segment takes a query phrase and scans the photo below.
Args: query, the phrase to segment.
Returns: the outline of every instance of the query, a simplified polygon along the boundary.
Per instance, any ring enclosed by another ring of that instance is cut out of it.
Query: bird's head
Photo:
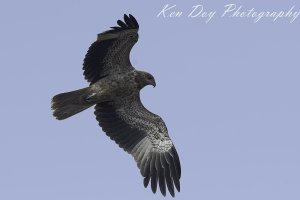
[[[154,77],[150,73],[141,71],[136,71],[136,74],[135,79],[137,83],[139,89],[143,89],[142,88],[148,85],[152,85],[154,88],[156,85],[156,83]]]

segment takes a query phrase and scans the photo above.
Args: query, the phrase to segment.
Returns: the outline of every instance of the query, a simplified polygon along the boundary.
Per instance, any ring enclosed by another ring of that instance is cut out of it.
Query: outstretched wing
[[[144,179],[144,186],[147,187],[151,179],[151,189],[155,194],[158,182],[162,194],[166,196],[166,185],[173,198],[175,194],[174,185],[180,192],[180,186],[181,168],[179,158],[175,148],[167,133],[167,129],[162,119],[158,116],[148,111],[141,103],[139,96],[134,99],[130,98],[97,104],[95,108],[95,114],[98,121],[104,132],[122,148],[133,156],[137,164]]]
[[[131,50],[134,45],[138,40],[138,31],[139,27],[138,23],[134,17],[129,14],[130,16],[124,15],[124,22],[118,19],[117,24],[120,26],[111,27],[112,29],[102,33],[98,34],[97,40],[90,46],[88,51],[85,57],[83,65],[84,75],[85,79],[92,84],[96,82],[103,77],[112,74],[125,72],[134,69],[131,65],[129,55]]]

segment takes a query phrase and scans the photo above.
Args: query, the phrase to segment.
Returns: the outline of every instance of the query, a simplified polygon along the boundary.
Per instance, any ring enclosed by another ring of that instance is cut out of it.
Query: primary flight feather
[[[133,156],[141,173],[144,178],[144,186],[147,187],[151,182],[151,189],[155,194],[158,184],[162,194],[166,196],[166,187],[173,197],[175,196],[174,187],[180,192],[181,167],[177,152],[168,134],[167,128],[161,117],[147,110],[143,105],[140,99],[140,90],[147,85],[156,86],[154,77],[150,74],[146,72],[136,70],[131,64],[129,56],[131,49],[138,40],[138,33],[139,25],[135,18],[130,14],[124,16],[124,21],[118,20],[117,22],[118,26],[112,27],[112,29],[99,34],[96,41],[90,46],[83,63],[84,77],[90,83],[89,87],[65,93],[59,94],[53,97],[52,102],[53,115],[58,119],[62,120],[72,116],[90,107],[95,105],[95,112],[96,118],[105,133],[122,148]]]

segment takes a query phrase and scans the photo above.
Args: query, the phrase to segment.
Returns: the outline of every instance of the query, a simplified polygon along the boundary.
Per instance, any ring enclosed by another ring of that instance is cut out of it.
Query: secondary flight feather
[[[111,27],[111,30],[98,34],[97,40],[90,46],[84,60],[83,67],[85,79],[91,84],[88,87],[74,91],[59,94],[53,97],[52,102],[52,106],[53,114],[57,119],[62,120],[72,116],[94,105],[96,118],[103,131],[122,148],[133,156],[141,173],[144,178],[144,186],[146,187],[150,184],[154,194],[159,186],[161,192],[165,197],[167,188],[169,192],[174,198],[175,193],[174,187],[180,192],[180,186],[181,168],[179,158],[175,147],[168,134],[167,128],[163,120],[157,115],[147,110],[143,105],[140,99],[140,90],[148,85],[156,86],[154,77],[149,73],[137,70],[132,66],[129,56],[131,49],[138,40],[138,33],[139,25],[137,21],[131,14],[124,16],[124,21],[118,20],[117,22],[118,26]]]

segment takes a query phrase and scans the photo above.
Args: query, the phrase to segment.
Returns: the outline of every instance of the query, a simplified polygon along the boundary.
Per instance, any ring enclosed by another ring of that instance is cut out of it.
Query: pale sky
[[[160,193],[152,194],[151,189],[143,187],[143,179],[132,157],[121,149],[103,133],[96,120],[92,108],[64,121],[58,121],[51,115],[50,100],[55,94],[85,87],[89,84],[83,78],[82,64],[85,53],[98,34],[115,25],[117,20],[122,18],[124,13],[133,14],[140,24],[139,41],[131,51],[131,59],[135,68],[153,73],[157,84],[156,88],[146,87],[142,92],[142,101],[149,110],[161,116],[167,124],[170,136],[176,146],[182,164],[181,192],[176,194],[176,199],[231,200],[296,200],[300,199],[300,140],[299,45],[300,17],[290,23],[290,18],[278,18],[274,23],[272,18],[263,17],[256,24],[252,17],[220,17],[226,4],[234,3],[245,11],[253,8],[257,11],[287,11],[293,6],[295,12],[300,10],[300,3],[295,1],[251,1],[247,3],[222,1],[215,3],[208,1],[116,1],[28,1],[2,1],[0,8],[0,34],[1,68],[0,81],[1,97],[0,160],[0,200],[50,200],[149,199],[164,199]],[[181,17],[171,18],[156,17],[165,4],[174,5],[183,13]],[[187,17],[193,6],[200,3],[207,12],[207,17]],[[208,14],[215,11],[214,17],[206,24]],[[168,193],[166,199],[173,199]]]

